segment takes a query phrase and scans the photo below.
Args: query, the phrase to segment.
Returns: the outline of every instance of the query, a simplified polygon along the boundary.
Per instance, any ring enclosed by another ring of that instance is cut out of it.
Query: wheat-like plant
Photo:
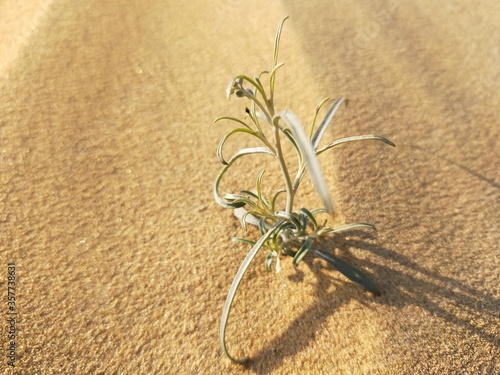
[[[319,111],[330,99],[323,100],[315,111],[311,127],[307,134],[299,120],[290,109],[277,112],[274,105],[276,73],[283,63],[278,63],[278,53],[282,27],[287,17],[281,21],[277,30],[274,46],[274,56],[272,70],[262,72],[253,78],[246,75],[238,75],[231,80],[227,90],[227,97],[235,96],[249,100],[250,104],[245,110],[246,118],[224,117],[217,118],[214,123],[226,120],[236,125],[220,141],[217,151],[218,158],[224,166],[215,181],[214,192],[215,200],[223,207],[232,209],[244,228],[249,224],[257,226],[263,235],[256,241],[240,238],[233,239],[253,246],[238,270],[229,291],[222,315],[220,330],[220,344],[225,354],[234,362],[243,363],[247,358],[237,359],[230,355],[226,345],[225,334],[229,314],[236,291],[249,265],[259,250],[265,247],[269,252],[265,264],[267,270],[271,269],[273,260],[277,260],[276,269],[280,268],[279,255],[287,255],[293,258],[293,264],[297,266],[307,253],[311,253],[323,259],[348,278],[375,295],[380,295],[380,291],[374,282],[358,268],[333,254],[317,247],[316,243],[318,238],[335,233],[358,228],[374,228],[373,224],[355,223],[332,228],[323,223],[318,222],[317,215],[324,212],[333,214],[334,208],[317,159],[317,155],[342,144],[355,141],[378,140],[395,147],[392,142],[383,137],[375,135],[364,135],[338,139],[320,148],[320,142],[339,107],[346,102],[343,98],[334,101],[321,122],[316,128]],[[284,186],[271,197],[265,197],[262,187],[263,170],[257,175],[256,190],[245,190],[221,196],[219,192],[219,186],[223,177],[239,159],[255,154],[265,154],[278,164],[283,178]],[[298,189],[307,171],[325,207],[309,211],[305,208],[295,209],[295,199]],[[239,150],[229,159],[224,158],[223,149],[227,141],[236,134],[245,134],[256,139],[258,146]],[[293,180],[281,146],[284,141],[289,142],[295,150],[298,158],[298,166]],[[277,207],[281,193],[286,195],[285,207]],[[267,88],[263,84],[263,77],[267,77],[268,83]],[[269,127],[270,131],[264,132],[262,127]]]

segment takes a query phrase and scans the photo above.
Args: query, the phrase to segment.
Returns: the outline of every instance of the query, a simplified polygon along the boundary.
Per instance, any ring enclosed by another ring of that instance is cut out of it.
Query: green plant
[[[367,135],[342,138],[319,148],[320,142],[337,110],[345,101],[342,97],[333,103],[322,121],[316,126],[318,115],[322,107],[329,99],[323,100],[316,109],[310,129],[307,135],[304,128],[292,111],[288,110],[277,112],[274,105],[276,72],[284,63],[278,63],[278,54],[281,32],[286,18],[280,22],[275,38],[273,66],[270,72],[264,71],[254,78],[244,75],[239,75],[232,79],[227,90],[227,98],[233,95],[250,100],[250,106],[244,109],[247,115],[243,120],[233,117],[219,117],[213,123],[227,120],[238,125],[222,138],[217,150],[218,159],[224,165],[215,182],[214,191],[215,200],[223,207],[233,209],[244,229],[249,224],[257,226],[263,235],[256,241],[240,238],[233,239],[253,246],[241,265],[231,285],[223,311],[220,329],[220,344],[225,354],[234,362],[243,363],[248,358],[238,359],[232,357],[228,351],[225,339],[225,334],[227,322],[233,300],[243,276],[252,260],[262,247],[269,250],[265,265],[268,272],[275,258],[279,269],[279,256],[283,254],[292,257],[294,265],[298,265],[305,255],[310,252],[323,259],[351,280],[357,283],[373,294],[380,295],[379,289],[373,281],[359,269],[333,254],[317,247],[316,243],[319,238],[334,233],[359,228],[375,228],[371,224],[357,223],[331,228],[318,221],[317,215],[323,212],[333,213],[333,206],[316,156],[334,147],[349,142],[367,140],[376,140],[394,146],[392,142],[381,136]],[[270,199],[263,194],[262,183],[264,170],[257,175],[256,190],[242,190],[236,194],[226,194],[222,197],[219,192],[220,181],[238,159],[254,154],[265,154],[271,156],[278,163],[284,182],[284,188],[277,191]],[[310,211],[305,208],[294,210],[295,196],[307,170],[325,207]],[[223,155],[223,148],[227,141],[236,134],[244,134],[252,137],[260,143],[258,147],[244,148],[237,152],[227,161]],[[292,180],[289,167],[285,160],[282,145],[283,140],[289,141],[297,153],[298,167],[294,179]],[[277,207],[281,193],[286,195],[285,207]],[[267,92],[262,82],[263,75],[268,75],[269,84]],[[270,131],[264,132],[263,126],[269,127]]]

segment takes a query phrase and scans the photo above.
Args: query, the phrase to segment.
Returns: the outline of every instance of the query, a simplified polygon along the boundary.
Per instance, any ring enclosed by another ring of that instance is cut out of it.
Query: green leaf
[[[253,79],[246,75],[239,75],[235,77],[233,81],[235,80],[239,80],[246,81],[252,85],[256,88],[263,98],[267,100],[267,96],[262,85],[259,84],[261,83]]]
[[[271,98],[273,97],[274,91],[274,87],[275,77],[278,70],[280,68],[285,64],[283,63],[278,63],[273,69],[270,75],[271,91]]]
[[[290,129],[285,129],[281,127],[279,127],[279,129],[286,137],[287,138],[294,148],[296,152],[299,159],[299,163],[302,163],[303,158],[302,153],[302,152],[293,136],[293,135]]]
[[[286,232],[295,228],[294,224],[286,221],[282,223],[282,224],[275,233],[272,238],[272,240],[275,244],[277,242],[278,238],[278,237],[282,236],[283,232]]]
[[[258,120],[258,116],[256,111],[255,108],[255,101],[252,101],[251,105],[251,109],[245,108],[245,112],[248,114],[255,125],[260,136],[263,141],[265,140],[266,145],[271,145],[267,141],[267,139],[262,131],[260,124]],[[263,113],[262,115],[264,120],[268,120],[267,119]]]
[[[246,239],[238,237],[233,237],[232,240],[234,242],[238,242],[246,244],[255,245],[256,242],[251,240]]]
[[[251,210],[247,211],[245,208],[241,207],[240,208],[236,208],[234,211],[234,215],[238,218],[240,219],[243,228],[246,230],[246,223],[253,225],[258,227],[259,223],[259,219],[253,214],[258,214],[258,212]]]
[[[236,200],[251,201],[251,199],[245,195],[240,194],[227,193],[224,197],[225,200],[233,201]]]
[[[291,110],[287,110],[281,113],[281,117],[286,121],[291,128],[308,168],[310,176],[318,194],[329,213],[333,215],[333,204],[324,179],[319,163],[317,159],[315,150],[309,139],[305,134],[301,123]]]
[[[318,249],[314,247],[309,248],[312,252],[325,260],[345,276],[354,282],[360,285],[365,289],[373,294],[377,296],[381,295],[380,291],[375,283],[362,271],[358,268],[352,265],[346,261],[328,252]]]
[[[262,234],[264,235],[266,233],[268,229],[266,225],[266,218],[261,218],[259,221],[259,228]]]
[[[250,129],[244,128],[236,128],[231,131],[224,136],[219,143],[217,150],[217,155],[219,159],[219,160],[222,164],[227,165],[228,163],[223,157],[222,151],[225,143],[232,135],[239,133],[244,133],[249,134],[262,141],[262,140],[258,133]]]
[[[335,233],[354,229],[361,228],[367,228],[375,230],[376,229],[374,225],[367,223],[354,223],[332,228],[326,228],[322,231],[325,233]]]
[[[246,256],[237,273],[231,285],[222,313],[220,329],[220,344],[224,352],[229,359],[240,364],[246,362],[248,358],[237,359],[230,355],[226,345],[225,335],[228,318],[235,295],[243,277],[249,265],[259,250],[276,229],[277,230],[282,222],[278,222],[265,233],[257,242]]]
[[[278,64],[278,58],[279,46],[281,35],[282,30],[284,23],[289,17],[287,16],[281,21],[278,27],[275,39],[274,48],[274,53],[273,66],[273,70]]]
[[[295,257],[296,253],[296,252],[287,247],[283,247],[283,252],[284,250],[285,254],[293,258]]]
[[[303,243],[302,245],[295,255],[293,260],[293,264],[297,266],[298,264],[308,252],[312,245],[312,240],[309,238],[307,238]]]
[[[315,111],[315,112],[311,126],[309,138],[312,140],[315,127],[315,126],[319,112],[325,103],[329,101],[331,99],[329,98],[325,98],[317,107]]]
[[[257,200],[259,199],[257,194],[252,191],[246,190],[241,190],[240,193],[243,194],[247,195],[251,197],[252,197]]]
[[[276,75],[276,72],[280,66],[284,65],[282,64],[278,64],[278,59],[279,47],[282,29],[285,21],[289,18],[288,17],[287,15],[280,23],[278,27],[275,39],[274,47],[273,66],[272,72],[271,72],[269,84],[270,84],[270,103],[272,103],[274,98],[274,91]]]
[[[278,217],[292,223],[297,231],[300,232],[302,228],[301,226],[301,222],[296,216],[296,215],[288,213],[285,211],[278,211],[274,214]]]
[[[241,157],[246,155],[262,153],[267,154],[274,156],[276,155],[269,148],[265,147],[254,147],[252,148],[246,148],[242,149],[236,153],[232,156],[228,163],[228,166],[232,165],[235,161]]]
[[[276,201],[279,195],[283,193],[286,193],[286,189],[281,189],[277,191],[277,192],[274,196],[271,202],[271,210],[273,213],[276,209],[275,210]]]
[[[269,272],[271,271],[271,267],[273,259],[277,256],[276,250],[275,252],[274,250],[270,252],[266,258],[265,265],[267,271]]]
[[[251,199],[247,197],[242,195],[232,194],[225,194],[223,198],[225,202],[226,202],[232,205],[238,205],[239,207],[243,207],[247,204],[250,208],[250,209],[258,211],[259,209],[257,202],[255,202]]]
[[[330,143],[319,150],[317,151],[317,155],[318,155],[329,149],[344,143],[360,141],[373,140],[381,141],[391,146],[396,147],[394,143],[386,138],[381,136],[373,135],[363,135],[361,136],[355,136],[343,138]]]
[[[253,148],[245,148],[239,151],[235,154],[232,157],[228,162],[228,163],[222,170],[219,174],[214,185],[214,198],[218,204],[226,208],[233,208],[242,207],[242,203],[235,204],[231,204],[227,202],[222,198],[220,196],[218,192],[219,186],[223,176],[229,169],[235,161],[242,157],[247,155],[263,153],[264,154],[268,154],[274,156],[274,154],[269,148],[265,147],[255,147]]]
[[[265,206],[264,200],[262,194],[262,190],[261,186],[262,182],[262,178],[265,172],[265,170],[263,170],[258,174],[257,181],[257,192],[258,200],[262,208],[263,207]]]
[[[307,216],[312,223],[314,228],[315,231],[318,227],[317,222],[314,216],[310,211],[305,208],[301,208],[301,211],[304,212],[305,216],[306,214]]]
[[[301,220],[301,230],[299,234],[300,235],[306,234],[305,233],[307,229],[307,224],[308,216],[300,212],[299,217]]]
[[[226,120],[234,121],[242,125],[251,130],[252,130],[250,126],[243,121],[235,117],[223,116],[224,117],[220,117],[214,120],[213,124],[215,124],[219,122],[219,121]]]
[[[316,150],[326,130],[334,116],[340,106],[345,100],[344,98],[339,98],[341,99],[336,100],[330,108],[322,121],[318,127],[312,139],[313,148]]]

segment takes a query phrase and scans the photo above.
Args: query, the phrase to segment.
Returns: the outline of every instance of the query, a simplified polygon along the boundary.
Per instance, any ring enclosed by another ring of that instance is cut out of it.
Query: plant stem
[[[275,119],[276,124],[273,123],[274,129],[274,135],[276,147],[277,155],[280,166],[285,182],[287,194],[286,212],[291,213],[293,209],[293,205],[294,193],[288,169],[284,160],[283,151],[282,153],[279,131],[279,127],[277,123],[278,119]]]

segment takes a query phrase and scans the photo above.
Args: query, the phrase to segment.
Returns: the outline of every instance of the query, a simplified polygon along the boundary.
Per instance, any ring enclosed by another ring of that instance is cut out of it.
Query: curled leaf
[[[274,154],[269,148],[265,147],[255,147],[253,148],[245,148],[239,151],[233,155],[226,165],[219,174],[214,185],[214,198],[218,204],[226,208],[233,208],[242,207],[242,204],[234,205],[230,204],[221,197],[218,192],[220,182],[225,174],[233,164],[237,160],[242,157],[248,155],[261,153],[265,154],[274,155]]]
[[[226,160],[223,158],[222,150],[223,152],[223,147],[225,143],[229,138],[235,134],[240,133],[250,134],[250,135],[255,137],[259,139],[260,140],[259,134],[252,130],[247,128],[236,128],[231,131],[224,136],[219,143],[217,150],[217,155],[219,159],[219,160],[222,164],[226,165],[228,164]]]
[[[269,272],[271,271],[271,267],[273,259],[277,256],[276,250],[275,252],[274,250],[270,252],[266,258],[265,265],[267,271]]]
[[[225,336],[228,318],[236,292],[247,269],[257,253],[274,231],[278,229],[283,222],[278,222],[265,233],[255,244],[245,258],[232,282],[223,310],[220,328],[220,344],[227,357],[231,360],[238,363],[243,363],[247,361],[247,357],[240,359],[234,357],[228,352]]]

